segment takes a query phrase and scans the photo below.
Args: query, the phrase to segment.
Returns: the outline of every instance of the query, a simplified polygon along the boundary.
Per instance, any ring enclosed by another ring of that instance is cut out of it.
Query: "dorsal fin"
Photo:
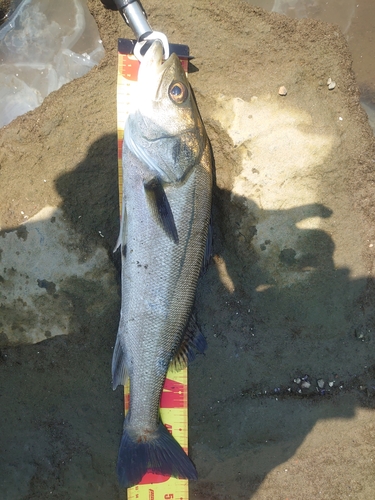
[[[171,362],[171,367],[177,370],[182,368],[194,360],[197,353],[204,353],[207,346],[206,340],[199,328],[196,322],[194,315],[191,315],[179,348]]]

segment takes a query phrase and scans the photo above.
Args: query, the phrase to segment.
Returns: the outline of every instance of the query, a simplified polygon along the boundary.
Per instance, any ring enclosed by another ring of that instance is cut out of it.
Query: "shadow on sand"
[[[263,211],[252,202],[216,188],[214,199],[214,261],[199,284],[196,304],[198,320],[208,340],[208,351],[190,368],[190,432],[191,454],[200,475],[199,482],[190,485],[193,499],[250,499],[271,470],[292,456],[319,419],[352,418],[357,405],[372,407],[374,369],[368,347],[372,340],[374,284],[373,279],[350,280],[349,269],[336,269],[333,258],[334,244],[329,234],[317,229],[298,229],[297,222],[310,217],[331,217],[330,209],[321,205],[309,205],[286,211]],[[77,301],[75,314],[86,316],[86,327],[67,336],[52,339],[36,345],[1,349],[0,361],[1,413],[2,422],[0,482],[4,499],[123,499],[115,475],[115,465],[122,424],[122,394],[111,390],[110,363],[118,323],[119,303],[96,324],[91,323],[89,309],[81,310]],[[56,180],[57,189],[64,199],[62,208],[66,218],[90,245],[103,245],[111,256],[118,233],[117,138],[109,134],[92,145],[85,160],[72,172]],[[268,217],[294,228],[300,248],[279,248],[273,234],[261,242],[257,240],[257,222]],[[367,390],[342,401],[339,395],[350,393],[360,380]],[[97,151],[108,151],[108,163],[98,161]],[[303,387],[293,380],[299,378],[309,382]],[[318,379],[324,379],[324,388],[317,385]]]

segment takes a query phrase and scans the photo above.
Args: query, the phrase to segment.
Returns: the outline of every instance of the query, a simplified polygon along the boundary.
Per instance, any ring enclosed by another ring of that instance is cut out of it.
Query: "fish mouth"
[[[142,61],[141,65],[155,66],[159,72],[163,61],[163,53],[164,51],[162,41],[158,39],[156,39],[149,48],[146,53]]]
[[[163,62],[163,56],[164,50],[162,41],[156,38],[153,42],[150,48],[148,49],[143,58],[140,67],[140,77],[142,77],[142,74],[151,72],[159,74],[163,73],[173,62],[176,56],[171,54],[169,58]]]

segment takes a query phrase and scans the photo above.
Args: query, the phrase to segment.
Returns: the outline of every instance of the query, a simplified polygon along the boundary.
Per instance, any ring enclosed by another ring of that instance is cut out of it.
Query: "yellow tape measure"
[[[136,90],[139,62],[132,54],[133,42],[129,40],[119,39],[118,52],[117,104],[118,157],[119,194],[120,200],[120,215],[121,211],[123,186],[122,171],[122,148],[124,132],[124,125],[130,110],[132,98]],[[160,402],[160,412],[163,423],[187,453],[188,445],[187,368],[177,371],[168,370]],[[188,500],[189,496],[188,487],[188,480],[175,478],[153,473],[148,471],[139,484],[127,489],[127,500],[160,500],[164,499],[183,500]],[[186,46],[175,46],[183,49],[187,57],[180,57],[182,65],[187,73],[188,59],[188,50]],[[129,383],[124,388],[124,404],[126,413],[129,407]]]

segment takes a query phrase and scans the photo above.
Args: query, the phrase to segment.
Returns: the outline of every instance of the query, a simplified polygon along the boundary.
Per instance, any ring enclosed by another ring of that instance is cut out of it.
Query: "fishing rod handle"
[[[139,1],[135,0],[114,0],[117,7],[120,13],[126,22],[130,27],[133,31],[138,40],[141,40],[148,35],[153,31],[147,21],[147,17],[142,5]]]

